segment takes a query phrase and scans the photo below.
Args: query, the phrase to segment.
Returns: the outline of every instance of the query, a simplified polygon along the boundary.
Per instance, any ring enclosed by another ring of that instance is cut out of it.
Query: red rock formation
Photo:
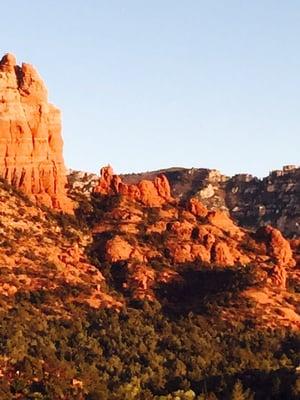
[[[126,240],[121,237],[122,236],[117,235],[112,239],[107,242],[106,247],[106,257],[107,261],[114,263],[117,262],[127,260],[129,259],[134,249]]]
[[[197,199],[195,198],[191,198],[188,203],[188,207],[192,214],[193,214],[196,216],[204,218],[207,216],[208,212],[207,207],[201,202]]]
[[[153,180],[155,181],[143,180],[136,184],[126,184],[122,182],[121,178],[113,173],[113,169],[109,166],[101,168],[100,177],[98,185],[94,188],[94,192],[104,195],[120,194],[129,198],[135,201],[138,201],[147,206],[152,207],[158,207],[173,200],[169,183],[167,179],[164,175],[160,175]]]
[[[295,265],[295,261],[293,255],[290,244],[283,236],[280,231],[275,228],[271,226],[266,226],[259,229],[256,233],[256,239],[264,241],[267,245],[268,253],[273,259],[276,264],[279,264],[285,267],[292,267]]]
[[[174,233],[178,239],[183,240],[190,240],[194,227],[195,226],[191,223],[187,221],[177,221],[175,222],[170,224],[170,231]]]
[[[280,264],[276,264],[273,269],[271,278],[273,283],[278,287],[282,289],[285,289],[286,287],[287,276],[287,272],[285,268]]]
[[[239,239],[243,237],[243,233],[241,229],[235,225],[233,221],[226,212],[218,210],[213,210],[215,211],[210,211],[207,218],[209,223],[214,226],[220,229],[231,236],[232,237],[239,238]]]
[[[0,62],[0,176],[4,177],[7,181],[23,191],[33,199],[48,206],[68,212],[72,212],[72,203],[67,197],[65,192],[66,176],[62,153],[63,144],[61,134],[60,110],[48,103],[46,87],[36,71],[31,65],[23,63],[21,67],[17,65],[15,57],[7,53]]]
[[[202,203],[195,199],[191,199],[185,206],[178,203],[171,198],[168,182],[165,177],[159,177],[153,182],[144,180],[134,184],[124,184],[118,176],[113,174],[111,167],[106,167],[101,170],[101,178],[95,191],[105,195],[122,194],[118,201],[112,202],[110,207],[94,230],[94,233],[111,232],[112,236],[108,240],[104,238],[106,244],[104,257],[106,261],[113,263],[122,261],[125,279],[124,286],[132,292],[135,298],[153,298],[155,289],[159,283],[159,271],[166,268],[170,271],[175,271],[177,275],[186,268],[205,266],[209,268],[218,266],[225,267],[253,265],[260,265],[265,274],[270,277],[265,283],[284,290],[286,284],[287,268],[294,265],[295,261],[288,241],[284,239],[279,231],[271,227],[263,228],[255,235],[248,231],[237,226],[230,218],[228,214],[222,211],[208,211]],[[295,241],[294,248],[298,247]]]
[[[223,266],[232,266],[235,264],[235,260],[228,245],[224,242],[218,242],[214,244],[212,251],[213,257],[212,256],[212,261],[218,265]]]
[[[273,260],[275,264],[272,273],[272,280],[275,285],[283,289],[286,287],[286,281],[287,275],[286,268],[295,266],[296,262],[293,256],[292,250],[289,242],[284,238],[279,230],[270,226],[266,226],[259,229],[256,233],[256,238],[265,242],[267,246],[267,251],[269,255]]]

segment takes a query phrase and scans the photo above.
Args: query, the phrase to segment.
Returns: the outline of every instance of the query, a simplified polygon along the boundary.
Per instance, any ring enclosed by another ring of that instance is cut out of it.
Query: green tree
[[[231,400],[253,400],[253,398],[254,398],[249,389],[244,390],[243,386],[240,380],[237,380],[237,381],[234,385],[231,396]]]

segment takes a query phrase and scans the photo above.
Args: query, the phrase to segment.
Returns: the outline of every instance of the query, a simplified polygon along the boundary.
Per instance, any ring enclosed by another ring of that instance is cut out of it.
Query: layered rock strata
[[[61,126],[60,111],[54,106],[48,102],[46,87],[35,69],[29,64],[17,65],[15,57],[7,53],[0,62],[0,176],[6,179],[11,184],[24,192],[33,200],[53,208],[68,212],[72,212],[72,203],[67,197],[65,188],[67,181],[62,152],[63,144],[61,133]]]

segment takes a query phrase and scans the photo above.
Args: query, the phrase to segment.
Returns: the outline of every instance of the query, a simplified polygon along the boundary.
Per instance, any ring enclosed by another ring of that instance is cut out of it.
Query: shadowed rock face
[[[61,129],[60,110],[48,103],[46,87],[36,71],[31,65],[23,63],[21,67],[17,65],[15,57],[7,53],[0,62],[0,175],[10,183],[24,192],[33,200],[51,207],[68,212],[72,212],[72,203],[67,197],[65,192],[66,176],[62,152],[63,143],[61,135]]]

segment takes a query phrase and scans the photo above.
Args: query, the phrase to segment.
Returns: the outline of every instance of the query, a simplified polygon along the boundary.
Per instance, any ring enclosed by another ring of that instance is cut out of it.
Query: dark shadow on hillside
[[[88,228],[92,228],[103,219],[105,213],[111,210],[116,207],[120,200],[120,195],[104,196],[96,193],[92,193],[89,199],[86,196],[77,194],[72,196],[73,200],[77,201],[79,205],[75,210],[75,215],[78,220],[85,224]]]
[[[213,308],[216,312],[216,307],[230,305],[237,300],[239,292],[257,283],[257,278],[255,272],[252,267],[230,268],[220,268],[216,267],[213,269],[202,268],[197,270],[190,268],[182,272],[180,281],[162,285],[156,290],[159,301],[164,305],[164,310],[167,314],[178,315],[178,316],[191,312],[210,315]],[[239,299],[240,303],[243,300]]]

